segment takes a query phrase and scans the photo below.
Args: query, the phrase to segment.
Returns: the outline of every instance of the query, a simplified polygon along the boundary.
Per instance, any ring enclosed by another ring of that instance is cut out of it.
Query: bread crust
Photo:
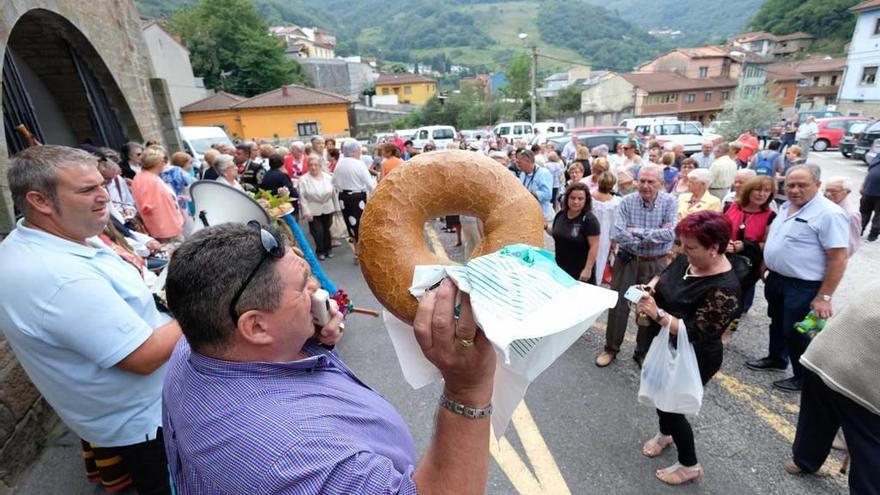
[[[544,248],[543,230],[544,222],[540,204],[506,167],[480,153],[454,150],[423,153],[396,168],[382,180],[367,204],[361,219],[358,248],[361,270],[371,290],[383,306],[399,318],[412,323],[419,303],[409,292],[415,266],[453,263],[436,256],[429,250],[425,241],[424,225],[427,220],[449,214],[458,214],[474,216],[483,220],[485,236],[471,256],[475,257],[494,252],[509,244],[521,243]]]

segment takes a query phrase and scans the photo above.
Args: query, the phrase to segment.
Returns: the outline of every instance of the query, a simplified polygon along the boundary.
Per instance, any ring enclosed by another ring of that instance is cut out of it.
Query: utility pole
[[[536,89],[537,54],[537,49],[534,43],[531,48],[532,48],[531,82],[531,113],[530,111],[531,122],[534,126],[536,122],[536,102],[537,98]]]

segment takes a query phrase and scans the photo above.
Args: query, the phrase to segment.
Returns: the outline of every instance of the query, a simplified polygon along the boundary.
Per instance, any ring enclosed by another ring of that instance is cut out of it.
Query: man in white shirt
[[[728,143],[722,143],[715,147],[714,154],[716,158],[712,163],[709,169],[712,175],[712,181],[708,191],[722,201],[733,184],[736,172],[738,168],[736,162],[729,156],[730,150]]]
[[[360,144],[353,140],[346,140],[342,145],[342,156],[336,166],[332,181],[334,186],[339,192],[339,198],[343,206],[343,214],[350,237],[356,243],[359,237],[359,229],[360,219],[363,212],[368,195],[372,193],[376,185],[366,165],[361,159],[361,151]]]
[[[818,135],[818,126],[815,121],[815,117],[809,116],[804,124],[801,124],[798,128],[795,136],[798,144],[803,149],[803,156],[806,161],[808,155],[813,143]]]
[[[698,168],[709,168],[715,159],[715,155],[713,153],[714,144],[712,140],[705,140],[702,144],[701,151],[692,155],[691,158],[695,160]]]
[[[577,150],[577,147],[579,143],[576,135],[572,134],[571,139],[563,148],[562,155],[568,165],[574,158]]]
[[[95,158],[87,152],[62,146],[46,145],[29,148],[12,157],[8,173],[9,185],[15,204],[24,216],[0,246],[0,272],[4,277],[0,289],[0,328],[28,376],[59,416],[78,436],[106,455],[120,455],[138,493],[171,494],[162,434],[161,395],[166,363],[182,333],[178,323],[159,311],[139,273],[96,237],[110,221],[109,198]]]

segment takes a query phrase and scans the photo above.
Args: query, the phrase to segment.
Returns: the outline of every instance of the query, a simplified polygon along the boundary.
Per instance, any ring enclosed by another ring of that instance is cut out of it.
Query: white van
[[[184,147],[184,151],[191,155],[194,159],[192,165],[201,169],[205,151],[211,148],[212,144],[233,144],[223,128],[219,127],[180,127],[179,130]]]
[[[565,124],[561,122],[542,122],[538,123],[535,123],[533,127],[539,131],[539,135],[546,137],[555,137],[563,135],[566,133],[567,129]]]
[[[527,122],[509,122],[507,123],[502,123],[495,126],[492,131],[496,138],[505,137],[510,142],[520,139],[531,140],[533,136],[533,127],[531,123]]]
[[[681,144],[688,155],[700,151],[703,141],[714,139],[716,135],[703,130],[693,123],[680,121],[668,118],[635,118],[622,121],[620,125],[626,127],[645,137],[652,135],[656,136],[657,140],[662,143]]]
[[[455,141],[456,131],[453,126],[443,125],[437,125],[433,126],[426,126],[418,128],[412,138],[414,148],[421,151],[427,142],[432,142],[436,146],[436,150],[444,150]]]

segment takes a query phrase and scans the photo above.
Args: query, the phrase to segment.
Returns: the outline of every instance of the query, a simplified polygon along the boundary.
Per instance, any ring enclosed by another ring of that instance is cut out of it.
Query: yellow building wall
[[[436,83],[432,82],[424,82],[420,83],[384,84],[376,86],[376,95],[382,95],[397,94],[399,103],[407,103],[415,105],[420,105],[424,104],[432,98],[437,93]],[[410,88],[408,93],[406,88]]]
[[[182,113],[183,126],[220,126],[225,129],[230,138],[243,137],[241,125],[236,112],[232,110],[193,112]]]
[[[300,137],[297,124],[311,122],[318,123],[318,133],[324,136],[331,136],[335,137],[346,136],[350,135],[350,125],[347,104],[331,105],[302,106],[292,107],[248,108],[238,110],[241,119],[242,131],[242,136],[248,139],[271,139],[277,137],[282,139],[289,138],[303,138],[312,137],[311,132]]]

